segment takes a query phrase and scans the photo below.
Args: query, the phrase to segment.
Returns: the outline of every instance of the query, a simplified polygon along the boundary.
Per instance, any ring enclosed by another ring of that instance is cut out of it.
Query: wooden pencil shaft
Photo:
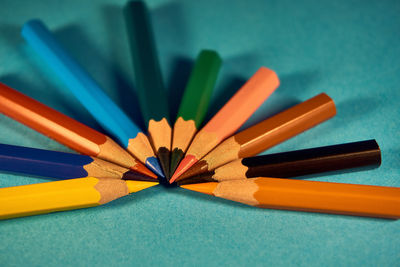
[[[126,195],[131,192],[135,192],[157,184],[157,183],[133,181],[126,181],[115,179],[100,179],[91,177],[83,178],[44,183],[4,188],[0,188],[0,219],[6,219],[18,217],[34,215],[59,211],[77,209],[101,205]]]
[[[131,180],[154,181],[154,179],[143,175],[139,173],[133,172],[128,169],[101,159],[89,156],[62,152],[10,145],[0,144],[0,170],[23,174],[27,174],[32,175],[51,178],[59,180],[64,179],[91,177],[100,178],[110,178]]]
[[[312,98],[282,112],[251,127],[235,135],[235,140],[241,145],[239,154],[239,158],[243,158],[255,155],[292,137],[332,117],[336,114],[336,110],[334,102],[329,96],[323,93]]]
[[[146,124],[151,120],[159,121],[164,118],[169,119],[169,111],[167,101],[167,96],[163,81],[158,57],[157,53],[148,9],[145,3],[141,1],[129,1],[125,6],[124,11],[125,19],[133,64],[134,75],[138,93],[141,110]]]
[[[35,175],[47,177],[63,179],[74,178],[79,178],[88,176],[87,171],[82,167],[94,161],[90,156],[67,153],[32,148],[9,145],[4,144],[0,144],[0,170]]]
[[[202,50],[198,56],[194,67],[192,71],[182,99],[178,114],[178,116],[173,129],[172,142],[172,148],[169,174],[173,174],[184,155],[198,129],[202,123],[207,112],[208,107],[221,64],[221,59],[215,51],[209,50]]]
[[[108,131],[110,135],[115,137],[123,147],[127,147],[130,138],[134,138],[141,131],[115,103],[107,96],[96,82],[64,49],[61,45],[47,28],[40,20],[34,19],[25,23],[21,33],[27,42],[35,51],[51,68],[66,85],[79,101],[86,108],[102,127]]]
[[[218,183],[210,183],[189,185],[183,186],[184,188],[205,193],[211,194],[215,196],[262,208],[280,209],[289,210],[315,212],[372,217],[395,219],[400,218],[400,188],[364,185],[323,182],[272,178],[261,177],[242,180],[235,180]]]
[[[216,82],[222,61],[217,52],[210,50],[202,50],[198,56],[188,81],[179,109],[177,118],[181,117],[185,120],[193,120],[198,130],[207,112],[208,106],[211,98],[212,92]]]
[[[0,83],[0,112],[53,139],[61,143],[70,147],[75,150],[88,155],[96,156],[99,152],[98,145],[106,142],[106,136],[71,118],[13,89],[5,85]]]
[[[375,140],[367,140],[358,142],[322,147],[301,150],[247,158],[242,159],[242,164],[248,168],[246,174],[247,178],[263,176],[281,178],[287,178],[313,174],[364,167],[375,168],[381,164],[381,152],[379,147]]]
[[[378,167],[381,162],[381,153],[378,145],[375,140],[367,140],[358,142],[315,148],[273,154],[239,159],[221,166],[212,171],[207,172],[178,181],[178,185],[216,181],[217,182],[258,177],[290,178],[307,175],[359,168],[367,169]]]

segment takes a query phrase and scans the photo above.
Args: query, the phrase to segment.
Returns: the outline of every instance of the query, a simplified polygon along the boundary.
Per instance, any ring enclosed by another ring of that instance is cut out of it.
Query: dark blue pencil
[[[128,169],[106,161],[90,156],[32,148],[2,144],[0,144],[0,170],[18,173],[58,179],[65,179],[91,177],[100,178],[112,178],[128,180],[136,180],[155,181],[153,179],[132,171]]]

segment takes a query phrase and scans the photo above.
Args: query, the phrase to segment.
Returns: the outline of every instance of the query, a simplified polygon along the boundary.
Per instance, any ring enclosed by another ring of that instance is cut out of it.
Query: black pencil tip
[[[170,150],[164,147],[162,147],[158,150],[157,154],[159,161],[165,177],[168,182],[170,178]]]

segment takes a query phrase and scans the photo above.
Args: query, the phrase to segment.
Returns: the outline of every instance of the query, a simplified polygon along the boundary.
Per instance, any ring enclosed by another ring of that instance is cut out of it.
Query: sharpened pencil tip
[[[153,178],[156,179],[157,179],[157,175],[156,175],[148,169],[145,166],[138,162],[135,163],[137,164],[133,166],[132,165],[130,169],[133,171],[135,171],[143,174]]]
[[[163,178],[165,178],[165,176],[163,172],[159,162],[157,158],[155,157],[150,157],[146,159],[145,165],[152,171],[157,175]]]
[[[164,147],[160,147],[157,152],[157,154],[162,171],[164,175],[165,180],[168,181],[170,177],[170,150]]]
[[[158,182],[154,182],[140,181],[131,181],[127,180],[126,183],[128,187],[129,192],[132,193],[140,191],[145,189],[159,184]]]
[[[181,175],[185,172],[198,161],[194,155],[190,155],[190,154],[184,157],[176,169],[176,170],[169,182],[172,183]]]
[[[194,191],[210,195],[213,195],[213,193],[218,184],[217,182],[212,182],[208,183],[204,183],[194,184],[182,185],[179,187],[193,191]]]

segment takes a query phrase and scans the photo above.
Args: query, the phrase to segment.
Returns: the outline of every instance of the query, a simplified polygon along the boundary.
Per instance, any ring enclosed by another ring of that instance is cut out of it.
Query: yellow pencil
[[[19,217],[35,215],[60,211],[84,208],[101,205],[134,192],[139,191],[158,184],[157,182],[127,181],[117,179],[88,177],[83,178],[59,181],[19,186],[14,187],[0,188],[0,219],[7,219]]]

